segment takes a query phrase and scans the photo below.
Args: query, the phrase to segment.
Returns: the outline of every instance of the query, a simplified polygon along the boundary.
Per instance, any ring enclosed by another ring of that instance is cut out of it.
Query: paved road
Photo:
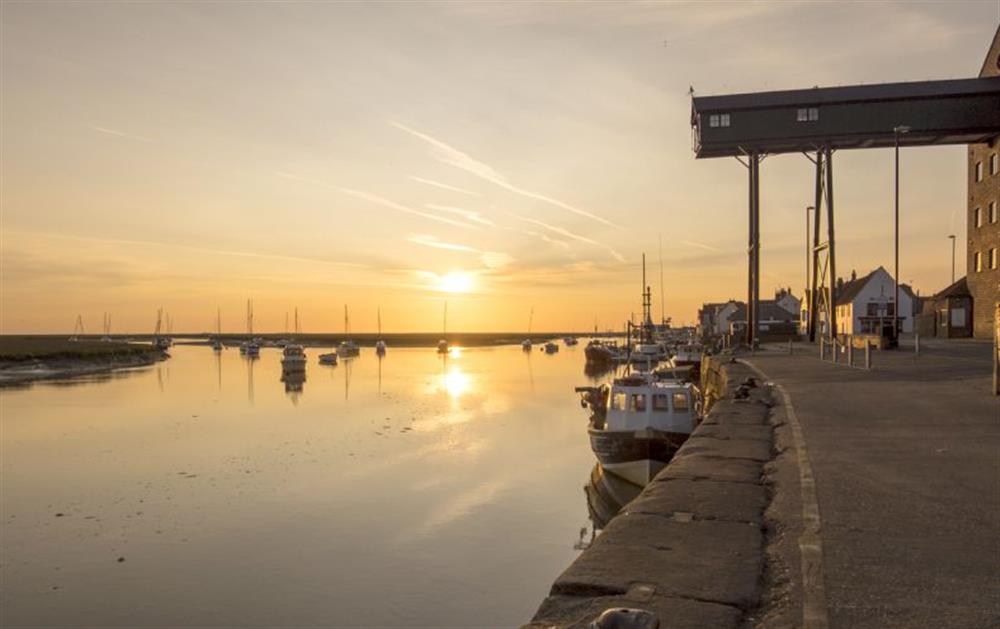
[[[802,427],[817,486],[817,496],[822,523],[823,569],[830,626],[834,628],[945,627],[963,628],[1000,627],[1000,398],[989,396],[991,344],[971,341],[922,341],[919,358],[907,351],[875,353],[871,372],[819,362],[814,353],[787,356],[780,347],[769,347],[748,359],[789,392]]]

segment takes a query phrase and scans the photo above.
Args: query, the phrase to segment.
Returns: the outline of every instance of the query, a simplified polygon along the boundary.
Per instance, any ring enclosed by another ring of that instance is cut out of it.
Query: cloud
[[[596,221],[608,226],[617,227],[614,223],[592,213],[573,206],[560,200],[524,189],[513,185],[500,173],[492,167],[445,143],[431,136],[396,122],[390,122],[393,126],[423,140],[436,149],[434,157],[440,161],[466,171],[516,194],[532,199],[538,200]]]
[[[425,207],[432,210],[460,215],[468,220],[487,226],[491,227],[495,225],[493,222],[483,217],[477,212],[454,207],[435,204],[425,204]]]
[[[423,246],[445,250],[462,252],[480,254],[479,259],[484,266],[490,269],[498,269],[512,264],[515,260],[512,256],[502,252],[490,251],[485,251],[466,245],[441,241],[437,237],[429,235],[414,235],[407,238],[409,242]]]
[[[414,235],[407,238],[409,242],[433,248],[474,253],[479,253],[478,249],[464,245],[440,241],[436,237],[428,235]]]
[[[399,212],[406,213],[422,217],[431,220],[455,226],[471,228],[477,228],[476,226],[418,210],[409,207],[384,198],[372,193],[347,188],[337,187],[341,192],[355,197]]]
[[[106,134],[146,142],[151,142],[152,139],[142,136],[135,135],[104,127],[90,124],[88,128],[95,131]]]
[[[520,220],[543,228],[570,239],[589,244],[604,249],[615,259],[620,262],[625,262],[625,258],[613,248],[607,245],[586,237],[569,231],[564,228],[542,222],[538,220],[517,215],[511,213],[510,215]]]
[[[696,247],[715,252],[722,252],[723,250],[708,244],[702,243],[695,241],[683,240],[679,243],[691,246]]]
[[[472,196],[481,196],[480,193],[468,190],[447,184],[432,180],[419,177],[410,174],[409,178],[414,181],[435,187]]]

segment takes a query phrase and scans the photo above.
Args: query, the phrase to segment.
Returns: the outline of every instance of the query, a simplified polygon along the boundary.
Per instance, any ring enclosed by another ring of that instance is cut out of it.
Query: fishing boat
[[[437,353],[442,354],[446,354],[450,351],[449,343],[446,338],[447,336],[447,303],[445,301],[443,315],[443,336],[445,337],[438,341],[437,346]]]
[[[692,383],[661,377],[645,371],[614,379],[611,386],[591,387],[578,387],[576,391],[583,395],[583,405],[591,411],[588,431],[592,449],[604,469],[638,485],[645,485],[665,467],[679,447],[685,442],[700,420],[700,393]]]
[[[690,366],[695,369],[700,369],[704,348],[696,343],[689,343],[678,346],[673,357],[673,363],[677,366]]]
[[[360,356],[360,347],[352,339],[348,338],[341,342],[338,346],[336,351],[339,356],[345,358]],[[345,321],[345,335],[349,336],[351,332],[348,309],[346,303],[344,307]]]
[[[284,347],[282,354],[281,363],[283,371],[287,372],[296,371],[304,371],[306,367],[306,355],[302,346],[295,344],[289,344]]]
[[[554,342],[550,341],[543,344],[543,351],[548,354],[553,354],[559,351],[559,346]]]
[[[587,345],[584,350],[586,361],[590,363],[599,364],[613,364],[627,361],[628,352],[625,349],[614,342],[603,342],[597,339],[592,339]]]
[[[564,337],[563,341],[566,346],[574,346],[578,344],[578,339],[572,336]]]
[[[379,356],[384,356],[386,352],[387,348],[385,341],[380,337],[382,336],[380,308],[378,308],[377,313],[378,339],[376,342],[375,347],[376,354]]]

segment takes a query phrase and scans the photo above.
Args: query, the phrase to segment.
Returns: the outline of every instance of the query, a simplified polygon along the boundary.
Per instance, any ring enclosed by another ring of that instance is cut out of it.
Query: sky
[[[159,307],[170,313],[176,331],[211,331],[220,311],[224,330],[244,330],[247,298],[254,301],[256,331],[279,331],[297,307],[303,332],[342,331],[346,304],[354,332],[374,330],[379,309],[385,332],[439,331],[447,301],[449,331],[517,331],[545,331],[617,328],[641,306],[641,259],[645,252],[656,319],[664,312],[677,324],[692,323],[702,302],[745,298],[747,177],[735,159],[695,160],[691,147],[689,87],[700,95],[821,86],[976,76],[1000,18],[1000,2],[436,3],[126,3],[4,3],[0,4],[0,333],[70,333],[79,313],[88,332],[100,332],[103,313],[111,313],[113,333],[150,333]],[[904,149],[901,160],[901,279],[928,295],[950,283],[951,233],[965,242],[966,149],[958,146]],[[845,273],[892,265],[892,150],[842,151],[835,155],[838,266]],[[805,207],[813,202],[813,168],[803,155],[768,157],[761,166],[762,297],[785,285],[800,296],[805,282]],[[958,274],[966,267],[959,247]]]

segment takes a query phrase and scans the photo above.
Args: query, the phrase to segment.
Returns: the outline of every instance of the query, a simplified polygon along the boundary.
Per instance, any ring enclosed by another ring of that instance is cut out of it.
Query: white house
[[[838,334],[850,334],[879,333],[883,325],[891,325],[895,310],[893,277],[881,266],[865,276],[858,279],[853,273],[850,282],[838,283],[835,314]],[[900,284],[900,307],[899,312],[900,328],[903,333],[912,333],[914,329],[914,306],[916,299],[908,285]]]

